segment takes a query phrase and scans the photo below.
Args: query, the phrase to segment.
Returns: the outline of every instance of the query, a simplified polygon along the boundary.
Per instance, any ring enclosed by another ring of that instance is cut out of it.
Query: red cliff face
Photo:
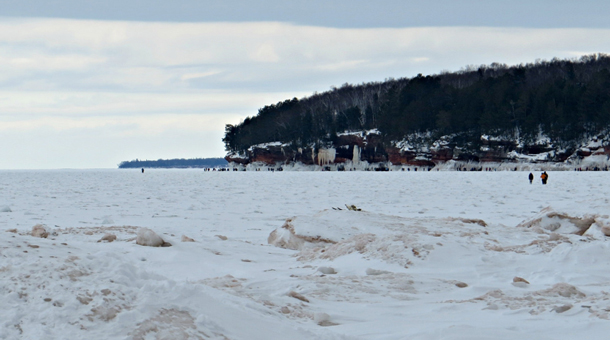
[[[225,160],[227,160],[227,162],[232,163],[230,162],[237,164],[245,165],[250,163],[250,161],[248,158],[240,157],[236,155],[232,154],[230,154],[225,157]]]
[[[405,152],[401,153],[399,149],[394,147],[390,147],[392,148],[387,148],[386,151],[388,155],[388,160],[394,165],[406,164],[409,160],[414,159],[414,156]]]
[[[261,162],[266,164],[271,165],[275,164],[279,162],[283,162],[292,155],[289,154],[287,155],[283,148],[278,146],[269,146],[265,148],[253,148],[251,153],[250,158],[252,162]]]
[[[444,148],[433,149],[431,152],[431,157],[433,160],[445,162],[446,161],[452,160],[454,158],[454,154],[453,150],[454,149],[442,147]]]
[[[605,155],[610,157],[610,146],[604,146],[596,140],[592,141],[588,146],[566,151],[555,150],[551,144],[543,144],[531,145],[518,150],[518,145],[515,141],[482,139],[480,149],[476,151],[460,149],[445,139],[434,142],[431,146],[425,147],[421,151],[413,147],[403,148],[385,145],[380,134],[363,132],[338,136],[332,144],[326,147],[335,149],[335,157],[331,164],[340,164],[352,161],[354,154],[354,148],[358,148],[359,160],[370,164],[381,163],[390,163],[395,166],[399,165],[433,167],[437,164],[452,160],[466,162],[490,162],[494,163],[517,162],[519,155],[531,156],[548,155],[548,161],[556,162],[575,161],[591,155]],[[243,155],[239,156],[232,154],[228,155],[225,159],[230,162],[245,165],[256,162],[272,165],[298,162],[307,165],[318,164],[318,150],[313,151],[311,147],[301,148],[295,148],[289,145],[281,145],[277,143],[267,145],[253,146]],[[538,157],[547,161],[545,157]]]
[[[361,148],[365,147],[367,143],[365,139],[365,138],[362,137],[358,135],[342,135],[337,138],[337,142],[336,142],[338,146],[351,146],[356,145]]]

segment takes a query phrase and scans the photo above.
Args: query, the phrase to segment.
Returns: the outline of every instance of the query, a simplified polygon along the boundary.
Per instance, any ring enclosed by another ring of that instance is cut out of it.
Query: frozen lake
[[[86,170],[0,171],[0,305],[0,338],[19,339],[89,338],[94,339],[431,339],[518,338],[554,339],[586,335],[591,339],[603,339],[610,327],[610,294],[610,263],[608,244],[602,230],[608,221],[610,184],[608,172],[550,172],[548,185],[542,185],[537,171],[532,185],[526,172],[207,172],[200,170],[135,170]],[[298,249],[285,249],[268,244],[269,234],[289,220],[296,235],[301,231],[330,241],[325,244],[307,244]],[[144,247],[134,244],[138,228],[150,228],[173,245],[167,248]],[[569,228],[580,218],[591,218],[592,227],[581,236]],[[50,234],[46,239],[28,235],[36,224],[42,224]],[[117,235],[116,242],[97,242],[107,232]],[[348,211],[345,205],[354,205],[363,211]],[[182,234],[196,242],[181,242]],[[517,276],[530,283],[512,282]],[[558,219],[548,211],[565,216]],[[516,228],[524,221],[533,223]],[[482,220],[485,226],[471,221]]]
[[[170,219],[172,225],[188,228],[209,228],[213,226],[223,226],[230,219],[247,219],[258,226],[277,227],[276,223],[296,214],[308,213],[353,204],[366,210],[407,217],[445,217],[462,215],[486,219],[490,222],[514,225],[549,205],[558,210],[577,213],[594,213],[610,208],[608,197],[610,187],[609,174],[605,172],[552,172],[547,186],[540,185],[539,173],[535,173],[534,184],[530,185],[525,172],[242,172],[206,172],[199,170],[159,170],[149,169],[143,174],[138,170],[96,170],[0,171],[0,206],[9,206],[16,213],[2,216],[3,226],[26,227],[34,223],[75,227],[85,225],[101,225],[104,220],[112,220],[111,225],[143,225],[163,228],[169,220],[154,220],[160,218]],[[224,226],[230,230],[237,226]]]

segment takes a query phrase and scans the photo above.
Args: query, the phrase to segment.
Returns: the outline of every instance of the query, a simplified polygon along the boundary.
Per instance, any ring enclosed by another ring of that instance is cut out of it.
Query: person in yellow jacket
[[[547,184],[548,176],[548,175],[545,170],[541,175],[542,184],[545,185]]]

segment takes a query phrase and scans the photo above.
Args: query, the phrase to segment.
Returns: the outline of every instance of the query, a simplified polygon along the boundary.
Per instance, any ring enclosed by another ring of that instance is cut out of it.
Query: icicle
[[[355,145],[354,144],[353,151],[353,157],[352,161],[354,165],[355,165],[359,164],[360,158],[360,151],[359,146]]]
[[[320,165],[324,165],[332,163],[335,161],[336,153],[336,149],[332,148],[328,149],[320,149],[318,153],[318,164]]]

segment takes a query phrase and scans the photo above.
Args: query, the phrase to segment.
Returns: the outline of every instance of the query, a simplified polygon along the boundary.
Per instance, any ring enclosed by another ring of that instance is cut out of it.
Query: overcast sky
[[[137,159],[224,157],[222,138],[225,124],[237,124],[246,117],[255,115],[259,107],[294,97],[299,98],[346,83],[357,83],[458,70],[467,65],[489,64],[493,62],[512,64],[532,62],[536,59],[572,58],[591,53],[610,53],[610,2],[585,0],[577,1],[479,1],[439,0],[417,1],[395,0],[288,1],[116,0],[94,1],[72,0],[0,0],[0,169],[113,168],[121,161]]]

